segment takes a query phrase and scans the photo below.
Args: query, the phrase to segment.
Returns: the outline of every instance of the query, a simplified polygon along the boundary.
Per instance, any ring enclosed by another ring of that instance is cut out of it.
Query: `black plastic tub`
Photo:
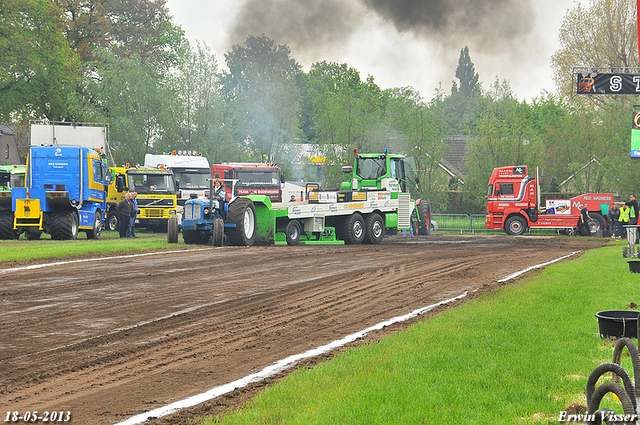
[[[640,273],[640,260],[630,260],[632,261],[628,261],[629,266],[629,270],[634,273]]]
[[[639,313],[638,311],[619,310],[610,310],[606,311],[600,311],[595,314],[598,320],[599,332],[602,337],[615,337],[620,338],[624,337],[637,338],[638,317]]]

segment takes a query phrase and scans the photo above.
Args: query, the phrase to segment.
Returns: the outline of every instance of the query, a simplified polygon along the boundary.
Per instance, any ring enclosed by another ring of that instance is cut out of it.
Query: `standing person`
[[[629,207],[629,225],[637,225],[638,221],[638,216],[639,212],[638,203],[636,199],[636,194],[630,194],[629,197],[631,199],[623,204]],[[636,231],[636,237],[634,243],[638,243],[638,236]],[[622,204],[621,202],[617,204]]]
[[[136,217],[138,213],[138,206],[136,198],[137,198],[137,192],[131,192],[132,210],[130,218],[128,225],[127,237],[138,238],[135,234],[135,229],[134,231]]]
[[[612,203],[610,207],[608,216],[609,220],[609,227],[612,234],[612,238],[620,237],[620,217],[621,213],[620,210],[615,203]]]
[[[131,216],[131,211],[133,207],[130,193],[126,193],[125,197],[119,203],[116,208],[119,216],[119,235],[121,239],[127,237],[127,232],[129,224],[129,220]]]
[[[627,229],[625,226],[629,225],[630,213],[629,208],[627,205],[623,204],[620,209],[619,224],[621,231],[621,235],[622,237],[626,237]]]
[[[581,209],[581,214],[580,216],[578,228],[576,230],[576,235],[582,235],[582,228],[586,228],[587,232],[586,235],[590,235],[590,229],[588,223],[588,221],[592,219],[589,215],[586,205]]]

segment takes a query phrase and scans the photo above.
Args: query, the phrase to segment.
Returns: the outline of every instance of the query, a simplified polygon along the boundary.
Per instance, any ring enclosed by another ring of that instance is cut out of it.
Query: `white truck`
[[[190,199],[192,194],[195,194],[197,198],[205,198],[205,191],[209,190],[209,184],[208,180],[212,177],[210,165],[206,157],[190,152],[185,154],[180,151],[173,151],[172,153],[156,154],[146,154],[144,166],[153,168],[162,167],[169,169],[173,172],[178,187],[177,198],[178,205],[184,206],[185,202]]]

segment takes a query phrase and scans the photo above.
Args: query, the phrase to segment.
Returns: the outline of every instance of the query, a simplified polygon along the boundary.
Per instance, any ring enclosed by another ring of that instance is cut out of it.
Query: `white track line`
[[[92,258],[76,260],[63,261],[51,263],[41,264],[19,267],[3,269],[0,270],[0,274],[17,271],[31,270],[36,269],[69,264],[86,262],[111,260],[116,259],[131,258],[144,256],[157,255],[171,253],[181,253],[205,250],[216,248],[200,248],[198,249],[167,251],[159,251],[147,253],[125,255],[97,258]]]
[[[467,297],[467,291],[460,295],[413,311],[403,316],[398,316],[332,342],[301,354],[293,355],[279,361],[265,368],[259,372],[252,374],[240,379],[211,389],[205,392],[132,417],[114,425],[135,425],[143,423],[148,419],[159,418],[213,399],[236,389],[244,387],[251,383],[261,381],[293,366],[302,360],[322,354],[363,337],[369,332],[381,329],[392,324],[404,321],[429,311],[436,307]],[[508,276],[498,281],[503,282],[513,279],[531,270],[544,267],[574,255],[581,251],[576,251],[570,254],[542,264],[533,266]]]
[[[185,408],[191,407],[230,392],[238,388],[244,387],[251,383],[261,381],[293,366],[300,361],[309,358],[320,355],[363,337],[371,331],[378,330],[395,323],[402,322],[431,310],[438,306],[466,297],[467,291],[461,295],[413,311],[403,316],[398,316],[327,344],[300,354],[290,356],[277,362],[270,366],[266,367],[259,372],[247,376],[238,380],[219,386],[200,394],[132,417],[115,425],[133,425],[142,423],[149,419],[163,417]]]
[[[500,283],[508,281],[513,279],[525,273],[534,269],[541,268],[554,263],[570,257],[582,251],[575,251],[570,254],[542,264],[532,266],[527,268],[523,270],[510,275],[498,281]]]

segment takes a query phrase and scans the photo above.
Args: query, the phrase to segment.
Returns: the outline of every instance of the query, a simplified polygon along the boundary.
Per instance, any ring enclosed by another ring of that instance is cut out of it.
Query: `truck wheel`
[[[301,227],[298,221],[293,220],[288,223],[285,231],[287,244],[290,245],[298,245],[301,234]]]
[[[517,216],[513,216],[506,220],[505,227],[505,232],[509,235],[521,235],[525,233],[527,225],[523,217]]]
[[[417,206],[419,218],[420,218],[419,222],[418,233],[416,234],[423,235],[430,235],[431,230],[430,207],[430,202],[422,200]]]
[[[385,228],[384,221],[380,214],[374,213],[367,216],[365,220],[365,232],[364,243],[371,244],[380,244],[384,237],[384,226]]]
[[[55,240],[77,240],[78,232],[78,217],[76,211],[63,211],[59,212],[55,212],[51,214],[50,229],[51,238]]]
[[[241,246],[252,246],[256,237],[256,211],[253,202],[247,198],[238,198],[228,205],[227,216],[227,221],[231,224],[235,224],[237,227],[230,227],[228,231],[230,245]]]
[[[168,220],[167,242],[170,243],[178,243],[178,235],[179,231],[178,224],[178,218],[175,216],[171,216]]]
[[[27,228],[24,233],[27,240],[39,240],[41,236],[42,232],[41,230],[33,228]]]
[[[119,217],[117,211],[113,210],[108,213],[106,226],[107,230],[111,231],[115,231],[119,230]]]
[[[93,229],[89,231],[86,232],[87,238],[90,239],[100,239],[102,228],[102,224],[101,213],[102,212],[98,211],[95,213]]]
[[[216,247],[220,247],[223,245],[224,229],[224,222],[222,218],[215,218],[213,222],[213,232],[210,241],[211,245]]]
[[[606,229],[606,223],[603,216],[601,214],[597,213],[590,213],[590,215],[592,219],[588,223],[591,235],[594,235],[597,231]]]
[[[364,221],[360,213],[355,213],[346,218],[343,222],[343,232],[344,240],[345,244],[361,244],[363,241],[365,236],[364,225]]]
[[[14,221],[14,215],[12,211],[0,211],[0,239],[16,239],[19,237],[19,233],[13,229]]]

